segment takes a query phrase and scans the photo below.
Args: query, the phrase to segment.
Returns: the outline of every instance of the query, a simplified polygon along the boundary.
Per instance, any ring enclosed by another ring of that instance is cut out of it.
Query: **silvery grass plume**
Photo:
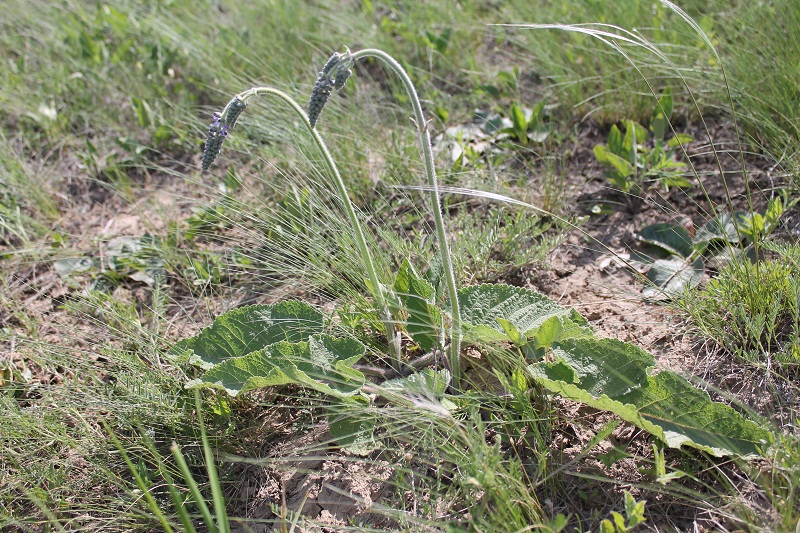
[[[211,125],[208,131],[202,161],[202,169],[207,170],[211,165],[219,154],[224,140],[230,130],[234,128],[238,118],[246,107],[247,103],[237,96],[226,106],[222,113],[215,112],[213,116],[214,120]]]
[[[319,117],[333,90],[340,90],[345,84],[351,73],[350,68],[353,63],[349,49],[346,49],[346,52],[342,53],[335,52],[326,63],[321,71],[312,91],[308,106],[308,116],[311,126],[315,127]]]

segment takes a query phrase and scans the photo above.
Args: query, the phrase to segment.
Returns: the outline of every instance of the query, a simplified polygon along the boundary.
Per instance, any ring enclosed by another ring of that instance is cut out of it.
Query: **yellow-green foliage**
[[[798,311],[798,299],[800,295],[800,269],[785,258],[755,262],[734,262],[724,267],[689,304],[689,312],[700,329],[733,353],[750,360],[756,360],[773,357],[777,362],[795,362],[800,360],[800,351],[797,344],[800,337],[800,315]]]

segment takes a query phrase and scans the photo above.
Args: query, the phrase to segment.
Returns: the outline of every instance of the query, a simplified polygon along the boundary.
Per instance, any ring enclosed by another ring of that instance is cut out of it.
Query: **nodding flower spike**
[[[238,119],[242,112],[247,106],[247,102],[238,96],[231,100],[222,113],[216,112],[213,115],[214,120],[209,129],[202,160],[202,169],[207,170],[211,165],[219,154],[224,140],[230,130],[234,128]]]
[[[226,113],[225,122],[230,130],[231,130],[235,127],[237,120],[242,112],[247,106],[247,103],[237,96],[228,104]]]
[[[334,79],[334,89],[338,91],[339,90],[344,87],[345,84],[351,73],[350,69],[343,66],[339,66],[341,67],[338,69]]]
[[[222,115],[216,111],[213,116],[214,120],[209,129],[205,145],[202,161],[202,169],[207,170],[211,165],[221,151],[222,144],[228,132],[229,128],[227,124],[221,122]]]
[[[333,81],[328,76],[321,76],[316,82],[312,91],[308,106],[308,115],[309,121],[312,127],[315,127],[318,119],[334,87]]]
[[[312,91],[308,106],[308,117],[312,127],[315,127],[321,113],[332,91],[341,89],[345,84],[351,72],[349,68],[352,64],[349,50],[345,53],[334,53],[326,63],[321,71]]]

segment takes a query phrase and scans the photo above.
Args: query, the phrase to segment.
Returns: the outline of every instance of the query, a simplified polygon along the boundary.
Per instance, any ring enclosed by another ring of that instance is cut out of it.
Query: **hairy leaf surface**
[[[696,388],[684,378],[672,372],[663,371],[653,377],[647,374],[655,362],[651,355],[635,346],[614,339],[594,339],[590,340],[570,340],[557,343],[553,348],[554,362],[529,365],[528,370],[548,390],[596,408],[609,411],[651,433],[671,447],[691,446],[718,456],[732,455],[750,456],[762,453],[773,440],[770,432],[726,405],[712,401],[706,392]]]
[[[270,305],[256,305],[239,308],[220,315],[212,324],[193,337],[178,342],[169,352],[172,357],[187,358],[205,368],[209,368],[230,358],[243,356],[280,341],[295,342],[306,341],[314,334],[322,333],[324,326],[324,317],[320,312],[305,302],[289,300]]]
[[[541,327],[546,324],[547,333],[542,333],[540,342],[591,335],[591,330],[586,320],[575,311],[560,306],[546,296],[527,289],[500,284],[486,284],[466,288],[459,291],[459,301],[465,338],[469,342],[486,342],[509,341],[518,344],[537,335]],[[553,317],[557,317],[558,326],[552,321],[545,323]]]
[[[306,342],[278,342],[244,356],[231,358],[215,366],[200,378],[189,383],[186,387],[201,386],[210,386],[224,389],[229,395],[234,396],[250,390],[271,386],[290,384],[302,385],[335,397],[348,397],[358,393],[365,381],[364,375],[351,367],[364,355],[365,346],[356,340],[348,338],[336,338],[325,335],[314,335]]]

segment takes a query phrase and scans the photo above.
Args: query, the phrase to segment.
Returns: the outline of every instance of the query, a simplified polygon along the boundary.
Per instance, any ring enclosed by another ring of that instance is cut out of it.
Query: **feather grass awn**
[[[389,343],[390,354],[399,370],[401,364],[399,346],[396,340],[394,324],[379,277],[360,222],[350,198],[345,184],[339,172],[334,160],[321,136],[312,125],[306,113],[295,100],[282,91],[269,87],[254,87],[235,96],[227,105],[221,114],[215,114],[215,121],[212,125],[210,132],[226,132],[232,128],[239,115],[252,97],[260,95],[267,95],[278,98],[288,104],[308,130],[322,154],[327,168],[333,179],[339,197],[354,232],[356,244],[367,272],[368,283],[382,320]],[[210,137],[215,143],[209,148],[208,144],[203,158],[204,170],[207,158],[209,167],[220,150],[224,134],[220,137]],[[209,151],[211,147],[216,153]]]

